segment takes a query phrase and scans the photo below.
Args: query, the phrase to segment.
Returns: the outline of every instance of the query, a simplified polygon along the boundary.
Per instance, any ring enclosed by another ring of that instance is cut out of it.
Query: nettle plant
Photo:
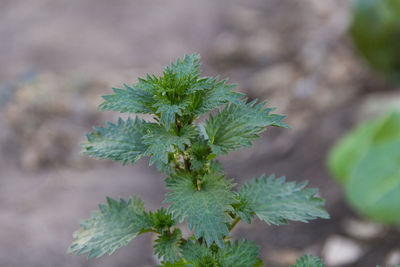
[[[162,76],[148,75],[131,86],[125,85],[125,89],[114,89],[114,94],[105,96],[99,109],[118,111],[122,113],[151,114],[153,119],[149,121],[137,117],[124,120],[120,118],[116,124],[108,123],[106,127],[97,127],[87,135],[87,140],[83,145],[84,153],[94,157],[133,164],[144,156],[150,156],[150,165],[154,164],[167,176],[165,180],[168,191],[164,202],[170,206],[154,211],[146,211],[141,199],[134,197],[128,200],[107,198],[106,204],[99,204],[99,210],[92,213],[91,217],[81,223],[81,227],[74,235],[74,240],[68,251],[79,254],[88,253],[89,258],[110,254],[127,244],[138,235],[150,232],[156,234],[154,249],[163,266],[245,267],[262,266],[262,262],[259,258],[257,244],[245,240],[232,242],[230,233],[241,220],[250,224],[255,216],[269,224],[276,225],[287,224],[289,220],[306,222],[318,217],[325,218],[330,217],[323,208],[324,200],[316,196],[318,190],[305,188],[306,183],[285,182],[284,176],[279,178],[262,176],[246,183],[239,189],[234,190],[235,185],[231,179],[227,179],[222,167],[215,157],[251,145],[268,126],[288,128],[282,121],[286,116],[271,113],[274,109],[265,107],[265,102],[249,101],[241,94],[231,90],[236,87],[217,77],[200,77],[199,55],[194,54],[177,61],[164,69]],[[295,266],[325,266],[320,259],[307,255],[300,258]],[[184,236],[180,227],[185,220],[191,236]],[[205,114],[210,114],[204,123],[196,119]]]

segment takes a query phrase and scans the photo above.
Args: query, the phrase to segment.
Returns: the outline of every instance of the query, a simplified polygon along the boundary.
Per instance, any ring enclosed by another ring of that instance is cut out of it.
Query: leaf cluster
[[[285,182],[285,178],[266,177],[262,176],[244,184],[240,189],[236,189],[232,180],[228,179],[216,157],[252,144],[268,126],[289,128],[283,121],[285,116],[272,113],[275,108],[267,108],[265,102],[249,101],[242,94],[232,91],[234,86],[216,77],[200,77],[199,55],[194,54],[180,59],[165,68],[161,76],[149,75],[130,86],[124,84],[124,89],[115,89],[113,94],[104,96],[100,109],[135,114],[135,118],[119,119],[117,123],[109,123],[104,127],[96,127],[87,136],[87,141],[82,145],[84,153],[93,157],[133,164],[143,157],[149,157],[149,165],[155,164],[167,177],[165,181],[168,190],[165,201],[169,208],[153,212],[145,211],[143,204],[138,198],[117,201],[107,198],[107,205],[99,205],[99,211],[93,213],[92,217],[82,223],[81,229],[76,232],[70,252],[89,253],[89,257],[98,257],[124,246],[140,233],[151,232],[157,234],[154,249],[164,266],[230,266],[247,267],[262,266],[262,261],[258,259],[258,246],[246,240],[232,242],[230,232],[241,219],[249,223],[255,216],[269,224],[286,224],[289,220],[306,222],[319,217],[329,218],[323,207],[324,201],[316,195],[318,190],[305,188],[306,183]],[[194,235],[185,238],[177,224],[187,222],[188,228]],[[145,120],[137,114],[150,114],[151,119]],[[209,116],[204,122],[199,118],[204,115]]]

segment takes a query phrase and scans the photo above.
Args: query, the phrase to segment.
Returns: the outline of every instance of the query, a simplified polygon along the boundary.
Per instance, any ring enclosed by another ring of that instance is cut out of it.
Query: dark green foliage
[[[153,212],[146,212],[142,202],[136,198],[118,202],[111,199],[82,224],[82,228],[75,233],[70,252],[89,253],[89,257],[98,257],[124,246],[140,233],[151,232],[157,234],[154,248],[164,267],[257,267],[263,264],[258,257],[258,248],[252,241],[230,241],[230,232],[242,218],[249,223],[255,215],[268,223],[275,224],[287,223],[288,220],[307,221],[318,217],[327,218],[327,213],[322,209],[323,200],[314,196],[317,190],[304,188],[306,184],[285,183],[283,178],[255,179],[253,183],[247,183],[237,192],[232,189],[236,185],[229,180],[215,157],[251,144],[268,126],[289,127],[282,121],[286,116],[271,113],[274,109],[265,107],[266,102],[248,101],[243,95],[232,91],[234,86],[216,77],[200,77],[199,55],[186,56],[165,68],[161,77],[149,75],[124,89],[114,89],[114,94],[105,97],[100,109],[132,113],[152,114],[152,122],[137,118],[125,120],[120,119],[117,124],[108,123],[107,127],[98,127],[86,136],[88,140],[83,144],[84,153],[94,157],[133,164],[142,157],[149,157],[149,165],[156,163],[157,167],[169,177],[165,179],[168,191],[165,202],[170,207]],[[184,237],[177,224],[186,221],[194,236]],[[199,116],[216,110],[215,115],[210,115],[204,124],[196,121]]]
[[[357,0],[354,7],[354,16],[350,31],[356,46],[372,67],[378,71],[388,76],[399,81],[400,77],[400,52],[399,48],[400,38],[400,1],[396,0]]]

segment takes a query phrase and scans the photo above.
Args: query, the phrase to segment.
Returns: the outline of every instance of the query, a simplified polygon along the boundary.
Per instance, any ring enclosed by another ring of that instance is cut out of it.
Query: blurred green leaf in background
[[[400,1],[396,0],[356,0],[354,8],[353,20],[350,28],[350,32],[357,48],[371,66],[371,67],[393,80],[400,81],[400,5]]]
[[[336,144],[331,151],[328,160],[328,166],[334,178],[344,187],[347,198],[351,206],[370,219],[389,224],[395,224],[400,222],[400,112],[394,111],[381,118],[367,122],[359,126]]]

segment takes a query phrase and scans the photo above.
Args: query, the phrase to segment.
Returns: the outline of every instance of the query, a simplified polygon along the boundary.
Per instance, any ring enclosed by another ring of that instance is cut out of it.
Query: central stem
[[[240,217],[236,217],[229,228],[229,231],[230,233],[239,222],[240,221]]]

